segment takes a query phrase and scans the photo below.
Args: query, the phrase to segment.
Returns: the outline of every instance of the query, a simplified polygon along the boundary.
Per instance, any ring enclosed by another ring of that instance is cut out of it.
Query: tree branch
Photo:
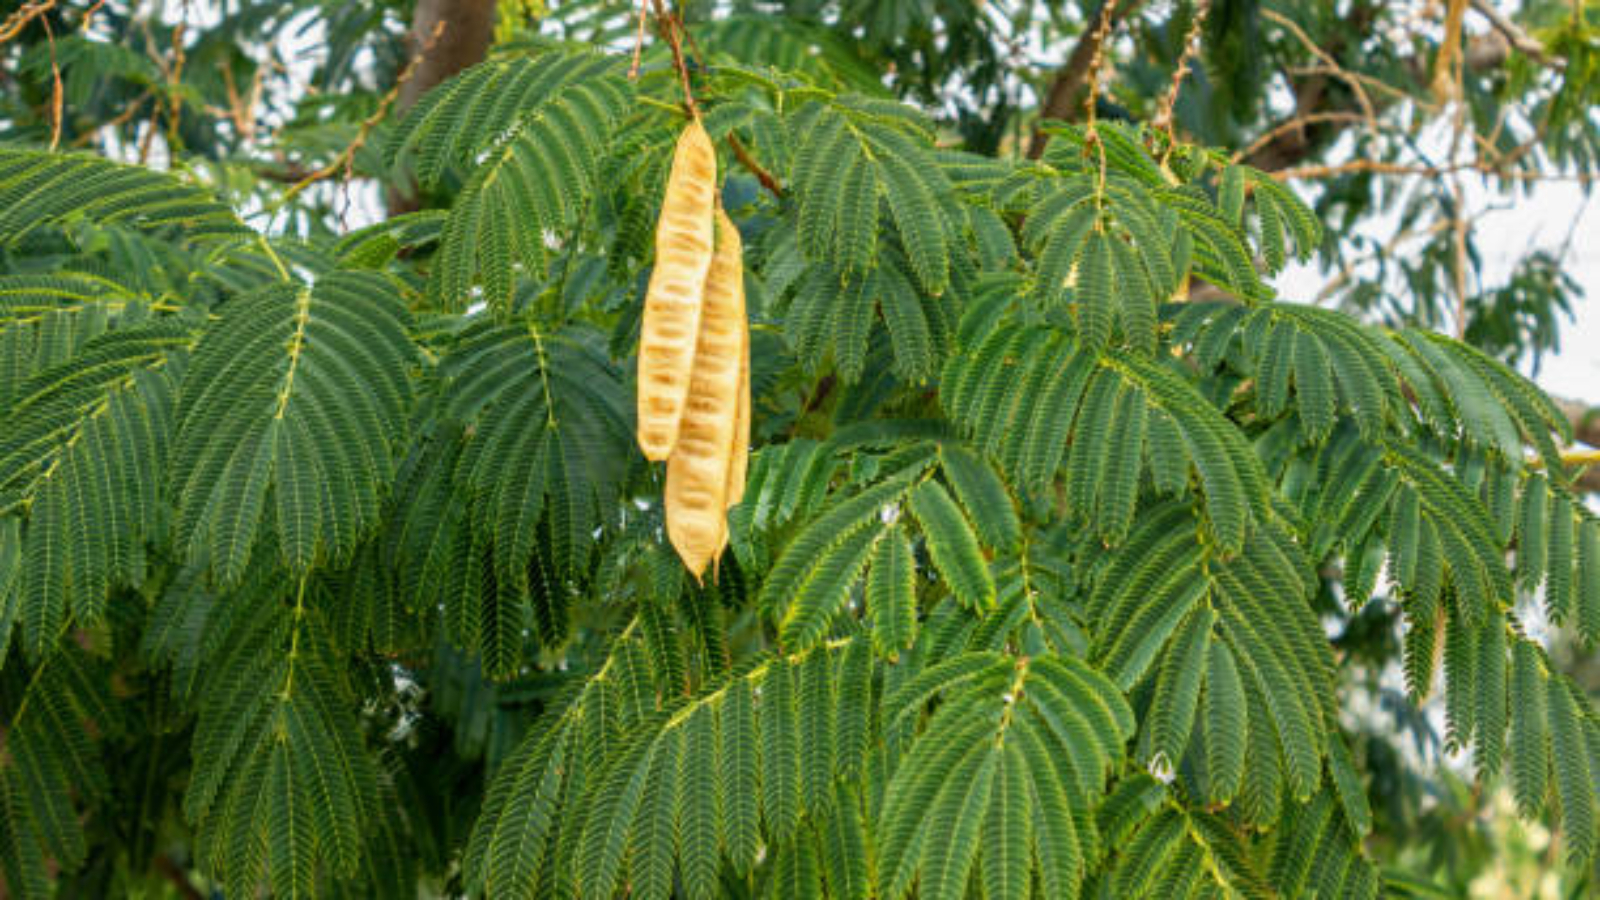
[[[764,169],[732,131],[727,133],[727,141],[735,157],[775,198],[782,199],[785,193],[776,177]]]
[[[1528,182],[1546,181],[1588,184],[1600,179],[1593,173],[1577,172],[1573,173],[1526,171],[1505,168],[1478,162],[1467,162],[1438,166],[1392,163],[1369,159],[1357,159],[1335,165],[1313,165],[1270,170],[1273,178],[1280,181],[1334,178],[1355,173],[1436,178],[1467,172],[1475,172],[1509,181]]]
[[[356,136],[335,158],[321,168],[306,174],[292,185],[278,200],[279,205],[284,205],[312,184],[343,172],[346,179],[350,176],[356,154],[369,138],[373,129],[383,121],[398,96],[403,94],[428,56],[447,31],[447,22],[440,20],[428,38],[417,50],[411,61],[400,74],[394,87],[380,99],[377,109],[361,122]]]
[[[1564,69],[1567,61],[1559,57],[1550,56],[1541,42],[1529,34],[1487,0],[1470,0],[1473,9],[1488,19],[1492,27],[1508,41],[1512,47],[1532,59],[1551,68]]]

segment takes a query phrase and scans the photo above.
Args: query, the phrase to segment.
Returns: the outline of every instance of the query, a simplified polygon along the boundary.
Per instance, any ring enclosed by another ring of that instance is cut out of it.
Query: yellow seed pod
[[[742,247],[737,229],[720,209],[715,212],[717,245],[707,282],[689,389],[677,441],[668,461],[665,489],[665,515],[669,539],[689,570],[699,580],[709,562],[719,553],[726,540],[726,499],[734,449],[746,324],[744,313]]]
[[[740,371],[736,413],[733,432],[733,447],[728,469],[725,494],[725,507],[730,509],[741,502],[744,494],[748,468],[751,406],[750,373],[749,369],[750,353],[750,334],[743,303],[743,293],[741,289],[740,294],[741,344],[740,351]],[[722,540],[713,556],[715,574],[715,563],[728,543],[728,532],[724,527]]]
[[[655,265],[645,297],[638,358],[637,438],[644,455],[652,461],[668,459],[678,439],[680,421],[689,390],[706,282],[713,254],[713,215],[716,193],[716,159],[713,144],[697,118],[686,127],[678,141],[657,228]]]
[[[725,502],[727,507],[731,508],[740,502],[744,494],[748,465],[751,418],[750,357],[750,338],[748,320],[745,315],[742,288],[740,294],[741,347],[740,352],[740,378],[733,438],[733,449],[729,467]]]

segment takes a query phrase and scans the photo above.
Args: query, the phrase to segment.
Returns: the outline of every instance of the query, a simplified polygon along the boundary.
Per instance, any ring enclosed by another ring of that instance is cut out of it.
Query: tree
[[[1391,5],[1357,3],[1342,15],[1235,0],[1177,4],[651,3],[499,3],[490,55],[412,100],[444,2],[409,17],[376,5],[263,4],[226,18],[121,4],[18,7],[0,28],[15,73],[0,91],[9,141],[0,151],[0,862],[4,896],[170,894],[582,896],[1457,896],[1506,852],[1474,831],[1496,795],[1557,832],[1550,862],[1573,897],[1598,883],[1600,712],[1567,657],[1600,641],[1600,518],[1585,504],[1574,417],[1511,367],[1551,350],[1574,289],[1549,252],[1501,289],[1477,284],[1465,178],[1506,186],[1593,178],[1596,144],[1595,11],[1448,2],[1431,25]],[[744,236],[754,451],[719,566],[701,582],[685,573],[663,534],[662,473],[634,445],[634,359],[672,145],[694,115],[715,141],[723,206]],[[1327,270],[1340,311],[1277,296],[1273,279],[1296,259]],[[1361,226],[1401,203],[1394,248],[1371,258]],[[326,46],[313,71],[280,44],[310,21]],[[1042,39],[1059,66],[1035,79],[1006,43]],[[418,208],[383,216],[382,192],[415,186]]]

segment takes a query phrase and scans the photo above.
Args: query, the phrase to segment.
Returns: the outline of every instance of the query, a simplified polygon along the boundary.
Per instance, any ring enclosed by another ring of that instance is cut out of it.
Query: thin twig
[[[775,176],[762,167],[739,140],[731,129],[727,134],[727,140],[737,161],[755,176],[762,186],[777,198],[782,199],[784,195],[782,187]]]
[[[1099,48],[1101,30],[1094,25],[1104,12],[1103,4],[1087,14],[1084,28],[1068,56],[1052,78],[1038,112],[1038,117],[1032,125],[1032,135],[1028,143],[1026,154],[1028,159],[1040,159],[1052,134],[1043,127],[1048,120],[1068,118],[1076,106],[1078,94],[1083,87],[1088,74],[1089,64]],[[1117,19],[1131,17],[1143,4],[1145,0],[1120,0],[1113,15]]]
[[[1450,96],[1454,101],[1453,131],[1448,158],[1453,165],[1459,158],[1465,136],[1469,130],[1468,110],[1465,98],[1465,69],[1460,54],[1454,51],[1459,49],[1461,21],[1467,0],[1451,0],[1447,9],[1446,45],[1451,51],[1447,67],[1443,59],[1437,68],[1434,87],[1436,96]],[[1453,242],[1453,282],[1456,298],[1455,338],[1464,341],[1467,327],[1468,286],[1467,282],[1468,252],[1467,241],[1470,228],[1465,188],[1459,170],[1451,175]]]
[[[39,19],[45,31],[48,45],[52,78],[51,109],[51,138],[48,151],[53,152],[58,148],[62,130],[64,91],[56,50],[56,45],[48,17],[46,17]]]
[[[1460,96],[1452,93],[1460,86],[1459,70],[1461,63],[1460,49],[1462,26],[1467,0],[1446,0],[1444,33],[1436,59],[1431,88],[1436,98],[1442,100],[1450,96]]]
[[[1552,68],[1561,69],[1566,68],[1566,59],[1551,56],[1539,40],[1530,35],[1487,0],[1470,0],[1473,9],[1487,18],[1491,24],[1515,49],[1534,60]]]
[[[1107,0],[1102,7],[1094,38],[1094,47],[1088,67],[1087,86],[1087,94],[1085,100],[1085,113],[1088,133],[1094,133],[1096,126],[1096,108],[1105,56],[1104,49],[1112,29],[1117,0]]]
[[[1321,123],[1358,123],[1366,121],[1366,117],[1360,113],[1344,111],[1330,111],[1308,113],[1290,118],[1274,127],[1243,149],[1233,154],[1232,161],[1236,163],[1248,158],[1286,133],[1301,130],[1308,126]]]
[[[1569,448],[1560,452],[1558,457],[1561,464],[1565,466],[1583,466],[1600,464],[1600,449],[1586,448]],[[1535,456],[1526,460],[1526,465],[1531,468],[1542,468],[1544,464],[1543,457]]]
[[[79,29],[85,31],[89,28],[95,15],[105,4],[107,0],[95,0],[95,2],[84,12],[79,24]]]
[[[1159,106],[1158,111],[1152,123],[1154,127],[1165,131],[1167,140],[1162,159],[1164,163],[1176,142],[1175,131],[1175,108],[1183,81],[1188,76],[1193,59],[1199,54],[1202,29],[1210,8],[1210,0],[1198,0],[1195,13],[1184,39],[1184,44],[1171,79],[1170,85]]]
[[[638,16],[638,23],[631,63],[628,76],[631,81],[637,81],[639,76],[643,45],[650,0],[640,0]]]
[[[699,111],[692,93],[690,76],[684,58],[680,34],[683,26],[680,20],[666,11],[661,0],[651,0],[656,11],[658,27],[661,33],[667,39],[673,58],[675,67],[680,77],[686,106],[692,118],[699,119]]]
[[[183,43],[188,23],[189,4],[185,1],[182,5],[182,18],[173,29],[172,42],[173,64],[169,72],[168,91],[170,99],[167,138],[169,152],[175,155],[178,144],[178,133],[182,103],[182,92],[178,89],[181,84],[182,74],[186,59]]]
[[[1352,71],[1324,63],[1319,65],[1289,66],[1284,70],[1287,74],[1297,76],[1332,76],[1352,84],[1352,90],[1362,87],[1386,94],[1400,101],[1410,101],[1416,103],[1423,110],[1433,112],[1437,110],[1438,105],[1371,75]]]
[[[153,98],[153,89],[147,88],[144,92],[127,103],[122,112],[100,124],[96,129],[79,134],[73,142],[73,147],[83,147],[92,142],[100,132],[109,129],[115,129],[125,124],[136,116],[144,103]]]
[[[1467,239],[1469,228],[1469,219],[1466,212],[1466,197],[1459,173],[1451,177],[1453,214],[1451,219],[1453,258],[1452,274],[1454,291],[1456,295],[1455,322],[1455,338],[1463,341],[1466,333],[1468,292],[1467,275],[1468,258]]]
[[[45,14],[55,7],[57,0],[42,0],[42,2],[27,3],[17,9],[4,23],[0,23],[0,44],[15,38],[33,19]]]
[[[681,11],[675,11],[674,14],[681,36],[687,40],[691,57],[700,71],[709,71],[706,62],[706,57],[693,32],[689,30],[683,21]],[[681,2],[677,6],[681,9]]]
[[[147,164],[153,144],[153,139],[158,127],[160,115],[161,105],[159,97],[152,106],[151,113],[145,124],[145,130],[140,140],[138,155],[138,162],[141,166]]]
[[[1105,58],[1105,47],[1114,26],[1114,14],[1118,0],[1106,0],[1102,7],[1100,20],[1096,30],[1094,51],[1088,67],[1085,107],[1086,124],[1084,153],[1089,152],[1091,145],[1099,154],[1099,166],[1097,196],[1103,195],[1107,172],[1107,160],[1105,148],[1098,136],[1096,109]]]
[[[275,206],[280,208],[311,185],[341,172],[346,180],[351,177],[354,157],[369,137],[373,129],[382,122],[404,86],[414,75],[419,65],[447,29],[447,21],[442,19],[436,25],[429,38],[412,58],[389,91],[381,99],[377,109],[362,122],[355,137],[339,155],[289,188]]]
[[[1447,220],[1439,220],[1421,231],[1411,228],[1405,228],[1396,233],[1384,244],[1370,253],[1349,261],[1341,261],[1339,274],[1322,287],[1312,301],[1313,305],[1321,305],[1338,290],[1356,278],[1355,268],[1374,260],[1386,259],[1393,256],[1400,245],[1415,238],[1427,238],[1451,227],[1453,223]]]
[[[223,66],[221,70],[227,102],[227,109],[207,108],[208,112],[231,121],[238,137],[243,142],[249,143],[253,132],[254,112],[253,98],[249,102],[239,92],[230,66]],[[262,66],[257,66],[254,82],[259,86],[261,73],[266,69]]]
[[[1271,9],[1262,9],[1260,14],[1287,30],[1315,57],[1322,62],[1327,74],[1337,77],[1349,84],[1371,130],[1377,131],[1377,118],[1375,108],[1362,83],[1362,78],[1354,76],[1342,67],[1324,50],[1293,20]]]
[[[1336,165],[1311,165],[1279,170],[1269,174],[1278,181],[1325,179],[1360,173],[1406,176],[1439,177],[1454,173],[1471,171],[1507,180],[1533,182],[1537,181],[1570,182],[1586,184],[1596,181],[1598,176],[1594,173],[1552,173],[1529,171],[1505,170],[1479,162],[1458,163],[1442,166],[1431,166],[1386,162],[1364,159],[1359,159]]]

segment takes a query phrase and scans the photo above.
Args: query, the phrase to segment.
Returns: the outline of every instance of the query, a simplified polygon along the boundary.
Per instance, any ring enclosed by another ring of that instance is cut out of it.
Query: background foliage
[[[1512,370],[1554,350],[1577,293],[1558,248],[1529,251],[1504,284],[1486,284],[1467,184],[1523,202],[1532,184],[1587,190],[1596,172],[1600,13],[1590,3],[1197,3],[691,2],[653,11],[642,34],[635,3],[461,0],[358,4],[0,4],[0,896],[672,896],[1462,896],[1473,890],[1583,897],[1599,883],[1600,520],[1587,504],[1596,418],[1549,398]],[[661,477],[632,444],[632,361],[652,232],[683,95],[667,42],[684,23],[692,89],[720,152],[724,202],[746,236],[757,450],[717,580],[686,579],[660,533]],[[1280,296],[1273,284],[1297,260],[1327,273],[1320,297]]]

